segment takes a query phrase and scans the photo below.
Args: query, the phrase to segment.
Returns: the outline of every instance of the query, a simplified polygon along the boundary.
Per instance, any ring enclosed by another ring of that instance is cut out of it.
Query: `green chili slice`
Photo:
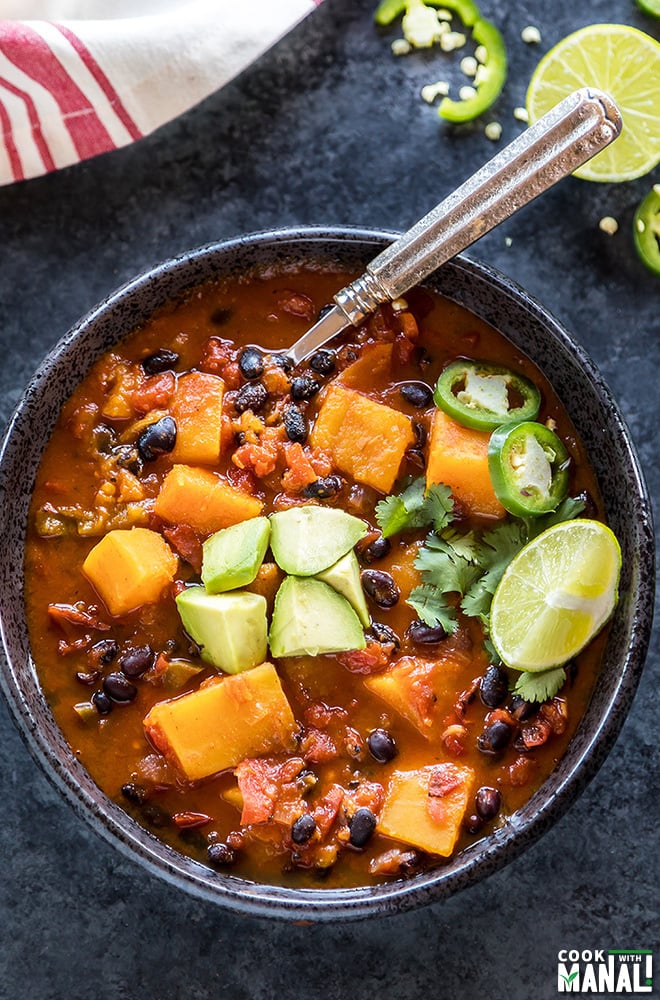
[[[479,18],[472,27],[473,40],[486,49],[486,60],[479,68],[475,78],[476,94],[464,100],[455,101],[448,97],[444,98],[438,109],[438,113],[443,119],[456,123],[470,121],[482,114],[493,104],[503,89],[507,74],[507,58],[505,45],[501,34],[492,22]]]
[[[466,27],[472,27],[481,16],[478,6],[471,0],[449,0],[445,2],[441,0],[424,0],[426,6],[431,6],[448,10],[457,15]],[[408,0],[381,0],[374,16],[376,23],[382,26],[390,25],[397,17],[404,15],[408,4]]]
[[[556,434],[543,424],[527,421],[522,423],[501,426],[491,436],[488,455],[490,477],[496,494],[505,509],[515,516],[537,516],[556,510],[567,494],[568,488],[570,458],[564,444]]]
[[[634,240],[637,251],[644,264],[656,274],[660,274],[660,185],[654,185],[651,191],[640,204],[635,214],[633,224]]]
[[[540,409],[541,397],[538,388],[525,377],[506,368],[479,361],[459,359],[448,366],[440,375],[434,393],[435,404],[463,426],[484,431],[491,431],[504,424],[534,420]]]
[[[475,45],[484,47],[486,54],[485,61],[480,63],[474,82],[476,93],[467,99],[456,101],[446,96],[438,107],[438,114],[445,120],[456,123],[470,121],[482,114],[494,103],[503,88],[507,74],[507,58],[505,45],[501,34],[493,23],[481,17],[481,13],[474,0],[423,0],[425,5],[445,9],[456,15],[465,27],[471,29]],[[376,23],[382,26],[390,25],[397,17],[405,15],[410,5],[408,0],[382,0],[374,15]]]

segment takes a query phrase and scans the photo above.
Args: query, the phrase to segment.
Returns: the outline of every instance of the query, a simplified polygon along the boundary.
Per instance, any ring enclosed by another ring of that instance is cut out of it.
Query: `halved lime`
[[[563,39],[542,58],[531,79],[526,100],[529,120],[532,124],[568,94],[581,87],[592,86],[610,93],[622,113],[623,129],[618,138],[575,172],[576,176],[589,180],[605,182],[625,181],[647,174],[660,161],[660,43],[637,28],[619,24],[594,24],[581,29]]]
[[[610,529],[596,520],[577,519],[560,523],[548,529],[526,545],[508,566],[496,590],[491,607],[491,639],[502,661],[512,668],[528,671],[540,671],[564,664],[585,647],[609,619],[617,603],[621,558],[619,543]]]

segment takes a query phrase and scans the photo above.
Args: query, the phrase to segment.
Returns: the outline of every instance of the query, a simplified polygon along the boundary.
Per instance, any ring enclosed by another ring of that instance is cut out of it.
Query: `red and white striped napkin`
[[[136,141],[185,111],[228,82],[323,1],[319,0],[197,0],[187,3],[159,0],[125,0],[129,12],[151,10],[138,16],[107,18],[108,9],[121,14],[121,0],[17,0],[4,0],[1,12],[38,18],[33,20],[0,20],[0,185],[37,176]]]

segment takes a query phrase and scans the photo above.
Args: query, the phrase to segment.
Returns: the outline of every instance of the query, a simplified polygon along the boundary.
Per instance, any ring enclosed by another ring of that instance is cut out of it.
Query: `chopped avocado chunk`
[[[307,577],[319,573],[333,565],[344,555],[367,533],[367,527],[363,521],[338,509],[309,505],[304,505],[272,514],[270,518],[272,530],[271,547],[276,562],[288,574]]]
[[[214,594],[243,587],[251,583],[256,577],[268,547],[270,532],[270,523],[267,517],[256,517],[241,522],[216,532],[204,542],[201,577],[207,591]]]
[[[244,591],[221,594],[208,594],[203,587],[196,586],[188,588],[177,596],[176,601],[183,625],[186,631],[201,648],[202,659],[228,673],[238,673],[263,662],[266,657],[267,635],[266,602],[264,597]]]
[[[317,575],[317,579],[330,585],[336,591],[347,599],[357,614],[363,626],[368,629],[370,622],[370,618],[364,593],[361,583],[359,564],[355,552],[351,550],[333,565]]]
[[[269,638],[271,652],[274,657],[291,657],[331,653],[364,648],[366,643],[357,615],[347,600],[326,583],[319,580],[292,576],[286,578],[280,587],[276,597]]]

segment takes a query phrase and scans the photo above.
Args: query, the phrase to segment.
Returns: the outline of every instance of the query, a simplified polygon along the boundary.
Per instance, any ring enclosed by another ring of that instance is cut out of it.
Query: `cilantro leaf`
[[[390,495],[377,503],[375,511],[375,517],[378,524],[381,529],[383,537],[388,537],[401,531],[406,527],[410,515],[401,496]]]
[[[453,518],[453,502],[450,488],[441,484],[435,484],[430,486],[426,492],[424,502],[424,511],[427,518],[427,523],[431,523],[435,531],[439,532],[447,526]]]
[[[456,609],[446,601],[445,597],[437,587],[428,584],[424,584],[412,590],[406,603],[414,609],[421,620],[431,627],[442,626],[448,634],[455,633],[458,623]]]
[[[469,562],[476,564],[480,562],[481,546],[475,532],[471,530],[462,535],[456,528],[446,527],[439,536],[431,536],[426,543],[430,548],[437,548],[451,553],[464,559]]]
[[[484,585],[484,577],[475,581],[473,585],[467,590],[461,602],[460,607],[467,616],[481,618],[485,625],[488,617],[492,600],[492,594]]]
[[[419,569],[425,583],[433,585],[444,593],[458,592],[461,596],[472,583],[479,572],[478,567],[473,566],[460,556],[452,556],[449,552],[429,547],[425,544],[419,551],[414,562],[415,568]]]
[[[387,497],[376,505],[375,517],[385,539],[402,531],[432,526],[439,531],[451,521],[453,514],[453,505],[450,489],[442,485],[433,485],[427,491],[423,476],[415,480],[400,494]]]
[[[553,697],[560,690],[566,679],[566,673],[564,667],[558,667],[540,672],[521,672],[519,677],[512,692],[529,702],[543,702]]]
[[[501,659],[494,646],[490,638],[487,634],[483,642],[483,646],[490,663],[496,665],[501,663]]]

